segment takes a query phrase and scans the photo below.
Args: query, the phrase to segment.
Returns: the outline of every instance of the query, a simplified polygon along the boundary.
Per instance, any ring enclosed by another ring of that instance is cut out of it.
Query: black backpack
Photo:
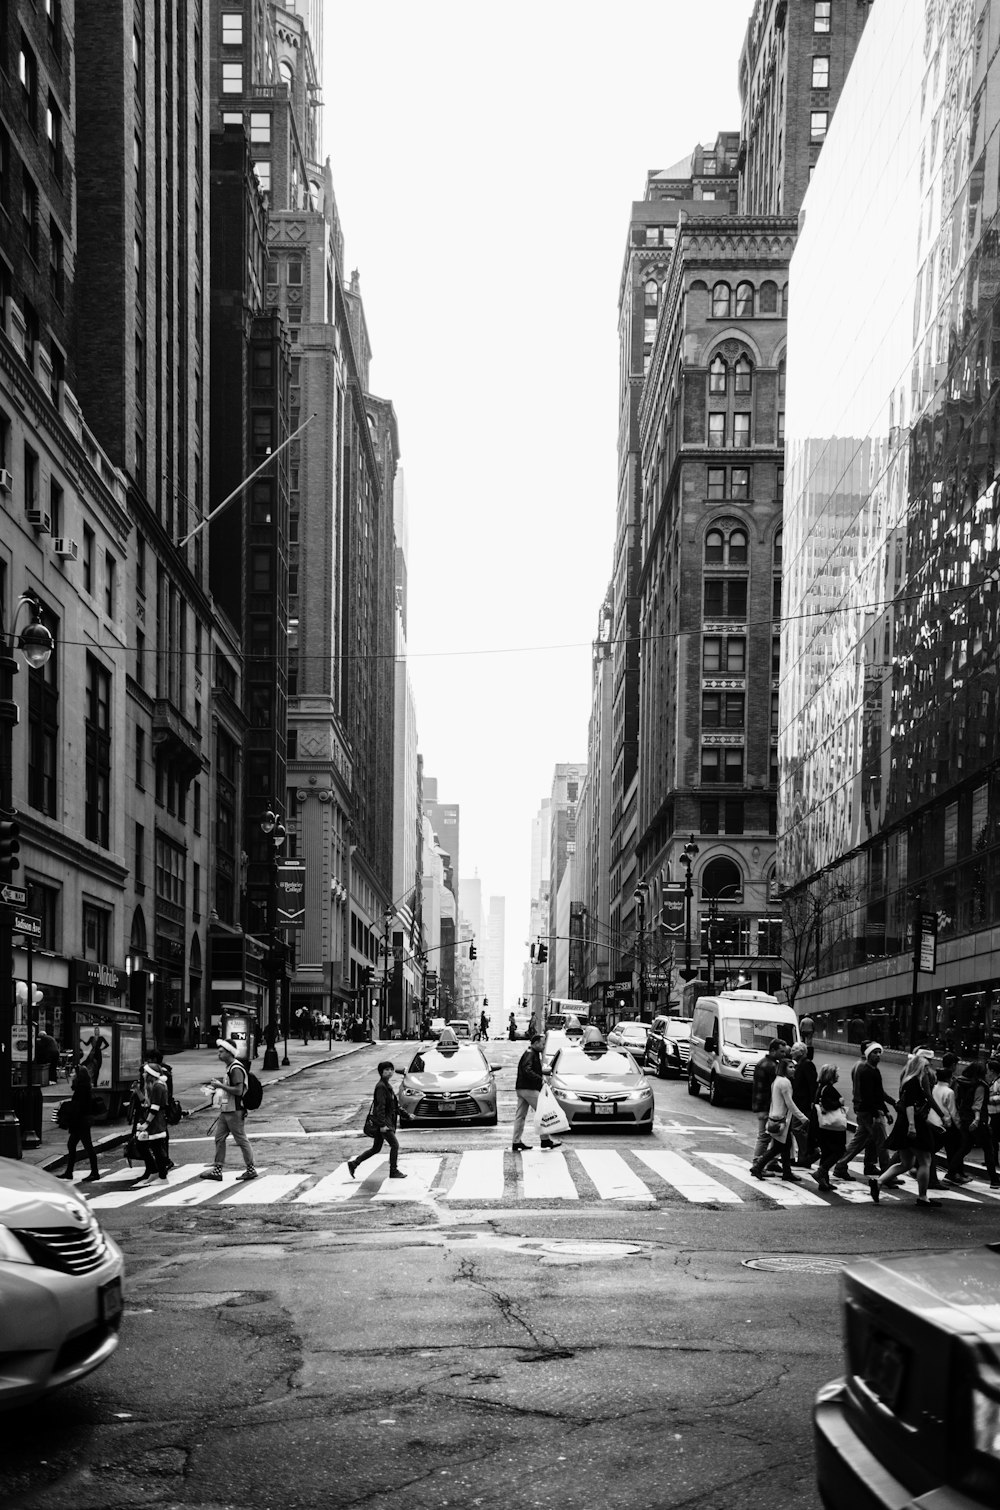
[[[184,1115],[183,1109],[180,1102],[175,1099],[171,1099],[166,1108],[166,1119],[169,1125],[174,1126],[180,1123]]]
[[[979,1082],[961,1077],[955,1084],[956,1103],[960,1119],[963,1123],[968,1124],[972,1122],[974,1117],[974,1101]]]
[[[254,1111],[261,1106],[263,1095],[263,1089],[261,1081],[253,1072],[248,1070],[246,1074],[246,1086],[241,1098],[243,1111]]]

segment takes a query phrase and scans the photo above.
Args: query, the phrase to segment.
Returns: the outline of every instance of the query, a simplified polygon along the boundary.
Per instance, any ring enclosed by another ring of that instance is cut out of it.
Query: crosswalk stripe
[[[563,1154],[553,1150],[544,1151],[536,1148],[521,1154],[524,1197],[528,1199],[577,1200],[579,1196]]]
[[[406,1177],[405,1181],[394,1182],[387,1177],[373,1197],[372,1201],[410,1201],[427,1199],[442,1161],[440,1156],[415,1154],[400,1159],[400,1170]]]
[[[157,1187],[144,1187],[146,1188],[114,1191],[88,1198],[88,1204],[97,1209],[116,1209],[140,1201],[156,1192]],[[176,1167],[168,1172],[166,1184],[168,1188],[182,1185],[195,1178],[206,1166],[202,1164],[189,1164]],[[139,1178],[141,1172],[135,1170],[130,1177]]]
[[[154,1207],[196,1206],[203,1204],[224,1190],[235,1187],[240,1170],[236,1169],[222,1171],[222,1182],[195,1180],[150,1201],[150,1205]]]
[[[503,1149],[467,1151],[461,1155],[455,1180],[451,1187],[442,1197],[446,1200],[503,1200],[505,1179]]]
[[[309,1177],[304,1174],[296,1175],[268,1175],[260,1176],[254,1181],[245,1183],[237,1190],[226,1196],[223,1203],[228,1206],[239,1205],[267,1205],[276,1203],[287,1196]]]
[[[612,1150],[573,1150],[602,1200],[639,1200],[651,1202],[656,1198],[642,1180],[633,1172],[620,1153]]]
[[[686,1159],[669,1151],[657,1150],[636,1150],[636,1156],[666,1182],[691,1202],[719,1204],[738,1204],[743,1203],[739,1195],[694,1166]]]
[[[313,1187],[294,1198],[294,1203],[310,1205],[337,1204],[344,1203],[357,1195],[362,1188],[363,1180],[382,1165],[387,1165],[388,1154],[383,1154],[364,1164],[365,1175],[359,1175],[356,1181],[351,1180],[345,1161],[332,1172],[324,1177]]]
[[[821,1196],[803,1189],[797,1184],[784,1183],[775,1177],[758,1181],[750,1172],[744,1157],[725,1153],[698,1152],[697,1156],[721,1170],[731,1178],[751,1187],[757,1192],[783,1206],[823,1206],[827,1204]]]

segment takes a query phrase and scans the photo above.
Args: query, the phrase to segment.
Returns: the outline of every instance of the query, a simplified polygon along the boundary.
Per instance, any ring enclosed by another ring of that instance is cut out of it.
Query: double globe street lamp
[[[267,909],[268,955],[268,1028],[273,1029],[277,1022],[277,986],[279,967],[283,970],[284,962],[283,949],[280,960],[276,936],[278,868],[280,853],[287,839],[286,827],[279,814],[270,806],[258,825],[262,832],[271,838],[273,849],[270,864]],[[274,1070],[279,1067],[273,1032],[268,1036],[263,1066],[263,1070]],[[283,1066],[289,1066],[288,1047],[288,1008],[283,999],[282,1026],[284,1041],[284,1056],[281,1062]]]

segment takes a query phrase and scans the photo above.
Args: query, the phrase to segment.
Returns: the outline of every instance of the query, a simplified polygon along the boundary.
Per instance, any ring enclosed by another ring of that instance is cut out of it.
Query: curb
[[[273,1079],[263,1082],[264,1094],[274,1086],[294,1077],[308,1069],[322,1065],[335,1063],[367,1048],[380,1046],[378,1042],[372,1043],[365,1042],[349,1046],[332,1058],[326,1057],[289,1067],[285,1073],[280,1073]],[[130,1129],[112,1133],[93,1144],[95,1153],[106,1152],[123,1145],[130,1135]],[[65,1151],[36,1166],[48,1173],[66,1161],[67,1156]],[[211,1109],[211,1102],[204,1102],[184,1114],[190,1116]]]

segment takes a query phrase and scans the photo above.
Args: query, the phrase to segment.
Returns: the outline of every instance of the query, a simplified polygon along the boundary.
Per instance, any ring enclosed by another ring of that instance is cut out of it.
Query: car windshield
[[[691,1024],[689,1019],[669,1020],[666,1025],[666,1032],[669,1037],[686,1038],[690,1036],[690,1028]]]
[[[469,1045],[456,1047],[450,1050],[446,1048],[425,1049],[416,1054],[411,1062],[408,1072],[414,1074],[462,1073],[471,1071],[477,1073],[489,1070],[479,1049]]]
[[[745,1050],[765,1052],[773,1039],[780,1038],[787,1042],[791,1043],[791,1030],[788,1024],[779,1024],[772,1020],[756,1018],[742,1017],[726,1019],[723,1025],[723,1035],[725,1043]]]
[[[583,1049],[569,1047],[561,1050],[555,1068],[558,1075],[577,1075],[613,1081],[638,1078],[640,1072],[629,1055],[611,1051],[600,1054],[588,1054]]]

